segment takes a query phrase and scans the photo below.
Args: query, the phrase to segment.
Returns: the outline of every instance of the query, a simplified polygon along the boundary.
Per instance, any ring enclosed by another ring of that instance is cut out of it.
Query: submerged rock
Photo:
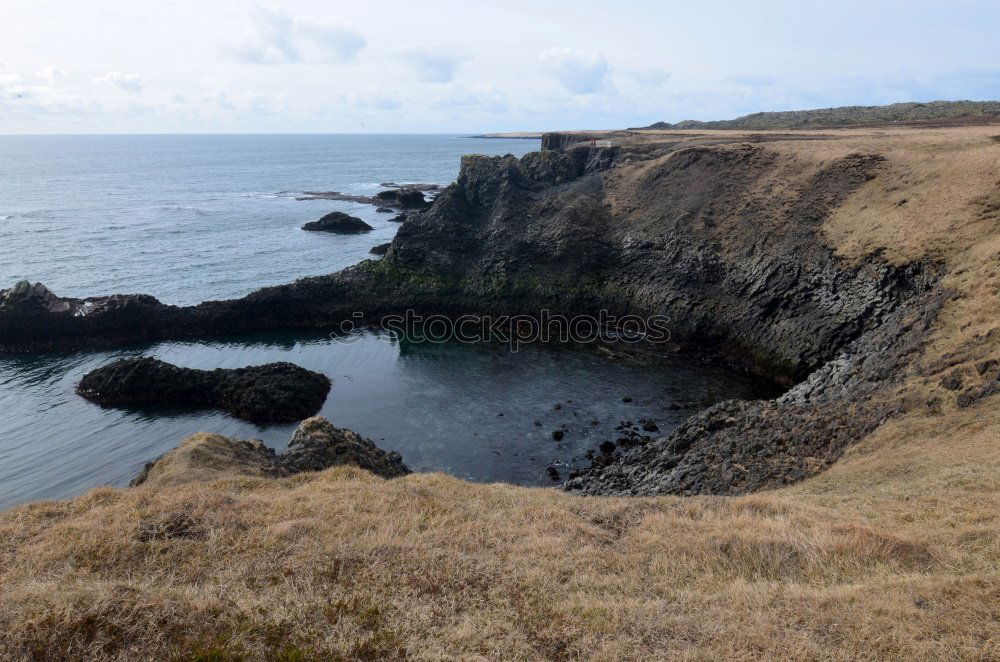
[[[298,420],[314,415],[323,406],[332,384],[326,376],[289,363],[275,363],[236,369],[218,369],[209,371],[178,367],[153,358],[143,357],[119,360],[88,373],[77,386],[77,393],[89,401],[105,406],[122,407],[148,405],[166,405],[221,409],[243,419],[258,423],[286,422]]]
[[[289,443],[288,450],[280,454],[258,440],[238,440],[215,434],[199,433],[185,439],[179,446],[146,465],[130,486],[146,484],[166,485],[239,476],[278,478],[308,471],[317,471],[340,465],[354,465],[385,478],[393,478],[411,473],[398,453],[382,451],[372,441],[346,429],[336,428],[323,417],[313,417],[302,422]]]
[[[361,219],[342,212],[333,212],[316,221],[305,224],[302,229],[308,231],[318,231],[342,234],[355,234],[368,232],[374,229],[374,228]]]

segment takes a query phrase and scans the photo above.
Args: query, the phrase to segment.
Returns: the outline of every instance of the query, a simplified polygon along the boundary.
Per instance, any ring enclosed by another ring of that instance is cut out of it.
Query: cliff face
[[[402,227],[389,253],[387,265],[460,283],[450,294],[466,308],[478,297],[490,296],[490,304],[532,313],[532,307],[547,306],[563,312],[596,312],[600,307],[619,314],[668,315],[676,340],[738,353],[757,370],[791,382],[800,380],[868,330],[880,327],[888,313],[932,286],[935,271],[919,264],[889,265],[874,255],[853,265],[837,259],[818,234],[823,219],[858,187],[876,176],[883,159],[875,154],[851,154],[785,181],[784,190],[775,190],[776,180],[794,174],[775,154],[757,146],[685,148],[656,159],[628,163],[628,152],[600,155],[601,149],[577,149],[569,153],[543,152],[518,161],[510,157],[466,159],[459,179],[429,212]]]
[[[539,314],[543,309],[564,314],[660,315],[669,318],[673,340],[685,349],[725,356],[795,388],[774,403],[726,403],[698,415],[670,436],[612,458],[603,458],[585,475],[573,478],[567,486],[593,493],[739,493],[793,482],[826,468],[847,447],[903,408],[876,396],[902,380],[927,334],[943,296],[937,285],[941,268],[927,260],[886,260],[878,249],[847,259],[837,256],[823,230],[831,218],[859,189],[876,185],[892,165],[878,151],[834,148],[820,158],[801,158],[778,142],[788,137],[677,141],[599,146],[553,135],[544,145],[563,148],[514,157],[466,157],[457,181],[439,194],[431,208],[406,220],[382,261],[363,263],[341,273],[262,290],[240,300],[175,309],[144,296],[77,301],[19,293],[0,301],[0,346],[11,349],[113,342],[124,339],[332,324],[362,310],[369,320],[411,308],[422,312]],[[827,140],[828,136],[802,135],[795,140]]]
[[[876,153],[850,153],[806,168],[756,144],[683,148],[652,159],[618,151],[602,161],[592,148],[573,148],[567,153],[544,153],[547,167],[538,167],[541,156],[467,160],[458,181],[426,215],[402,228],[390,251],[388,264],[452,284],[438,289],[437,298],[457,309],[481,306],[531,314],[543,308],[565,313],[667,315],[675,339],[688,348],[721,352],[762,373],[791,384],[815,375],[777,401],[766,403],[728,402],[698,415],[670,436],[611,459],[601,457],[587,474],[572,479],[567,487],[597,494],[740,493],[797,481],[830,465],[846,447],[901,410],[898,406],[870,402],[874,394],[901,379],[909,360],[924,340],[942,296],[935,290],[939,269],[922,263],[889,264],[876,253],[855,261],[839,260],[820,232],[824,222],[857,188],[878,177],[885,160]],[[571,161],[579,164],[573,179]]]

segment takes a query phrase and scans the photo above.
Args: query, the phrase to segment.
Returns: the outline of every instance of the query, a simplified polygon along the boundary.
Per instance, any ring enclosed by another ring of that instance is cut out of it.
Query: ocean
[[[335,384],[321,414],[372,439],[383,448],[399,451],[414,471],[444,471],[470,480],[552,485],[546,469],[554,466],[564,478],[570,468],[587,464],[586,455],[626,420],[655,419],[662,435],[698,407],[731,397],[754,397],[763,387],[759,382],[681,357],[635,362],[614,361],[588,348],[528,347],[515,354],[494,345],[428,344],[386,333],[361,332],[338,340],[321,331],[297,331],[169,342],[100,351],[0,355],[0,508],[31,500],[70,497],[98,485],[125,485],[144,465],[199,430],[261,440],[281,450],[295,425],[256,426],[217,412],[161,408],[105,409],[79,399],[73,388],[85,372],[123,356],[151,355],[184,366],[209,369],[287,360],[328,375]],[[295,196],[309,190],[373,195],[384,182],[447,184],[455,179],[463,153],[521,154],[538,148],[538,141],[479,139],[450,135],[181,135],[173,136],[0,136],[0,288],[24,279],[41,282],[63,297],[145,292],[173,305],[242,296],[258,288],[335,271],[367,258],[371,247],[390,240],[399,226],[369,205],[327,200],[298,201]],[[300,225],[337,209],[362,218],[376,228],[368,234],[348,236],[303,232]],[[567,431],[562,441],[551,438],[556,428]]]

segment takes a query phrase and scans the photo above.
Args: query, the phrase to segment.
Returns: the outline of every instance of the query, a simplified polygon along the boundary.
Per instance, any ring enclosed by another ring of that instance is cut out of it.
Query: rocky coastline
[[[895,402],[881,396],[915,368],[912,364],[947,293],[938,285],[943,270],[930,262],[890,263],[877,252],[854,262],[837,257],[820,230],[828,215],[856,190],[881,175],[886,157],[876,152],[851,152],[817,163],[799,164],[763,144],[729,137],[687,143],[672,137],[662,142],[600,146],[567,134],[546,134],[542,150],[522,157],[464,157],[457,182],[439,192],[431,205],[419,214],[409,214],[381,261],[367,261],[335,274],[262,289],[242,299],[177,308],[140,294],[74,300],[57,296],[38,285],[21,285],[0,294],[0,350],[10,352],[112,345],[124,342],[291,327],[329,327],[361,310],[369,322],[410,309],[439,314],[536,314],[541,310],[567,314],[662,315],[669,318],[672,339],[682,349],[715,355],[789,386],[788,393],[770,402],[725,402],[694,416],[671,434],[600,455],[590,469],[569,479],[566,488],[589,494],[738,494],[792,483],[822,471],[853,443],[896,414],[923,403]],[[375,204],[407,208],[402,189]]]

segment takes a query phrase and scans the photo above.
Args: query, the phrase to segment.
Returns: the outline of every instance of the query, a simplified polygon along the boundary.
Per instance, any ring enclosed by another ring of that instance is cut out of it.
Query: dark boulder
[[[323,406],[332,384],[326,376],[289,363],[278,363],[235,369],[200,370],[178,367],[153,358],[142,357],[119,360],[86,374],[77,387],[78,394],[88,400],[101,405],[119,407],[150,405],[165,405],[222,409],[239,418],[258,423],[290,422],[313,416]]]
[[[421,191],[415,188],[405,187],[380,192],[375,196],[377,201],[384,206],[406,209],[420,209],[428,207],[430,203]]]
[[[370,253],[378,256],[382,256],[386,255],[391,245],[391,242],[381,244],[377,245],[370,249]]]
[[[318,231],[342,234],[355,234],[368,232],[374,229],[374,228],[359,218],[351,216],[342,212],[333,212],[324,216],[319,220],[305,224],[302,229],[308,231]]]
[[[335,427],[324,418],[315,417],[303,421],[288,444],[288,450],[279,455],[279,462],[291,473],[320,470],[331,466],[348,464],[355,465],[385,478],[397,477],[410,473],[398,452],[387,452],[380,449],[369,439],[365,438],[350,430]]]
[[[402,223],[408,220],[408,214],[404,212],[388,220],[392,221],[390,222]]]
[[[377,213],[393,213],[393,209],[386,207],[378,207],[376,210]]]
[[[6,311],[22,310],[27,311],[37,308],[42,308],[54,311],[68,310],[69,305],[64,303],[41,283],[33,284],[25,280],[17,283],[11,288],[7,290],[0,290],[0,306]]]

